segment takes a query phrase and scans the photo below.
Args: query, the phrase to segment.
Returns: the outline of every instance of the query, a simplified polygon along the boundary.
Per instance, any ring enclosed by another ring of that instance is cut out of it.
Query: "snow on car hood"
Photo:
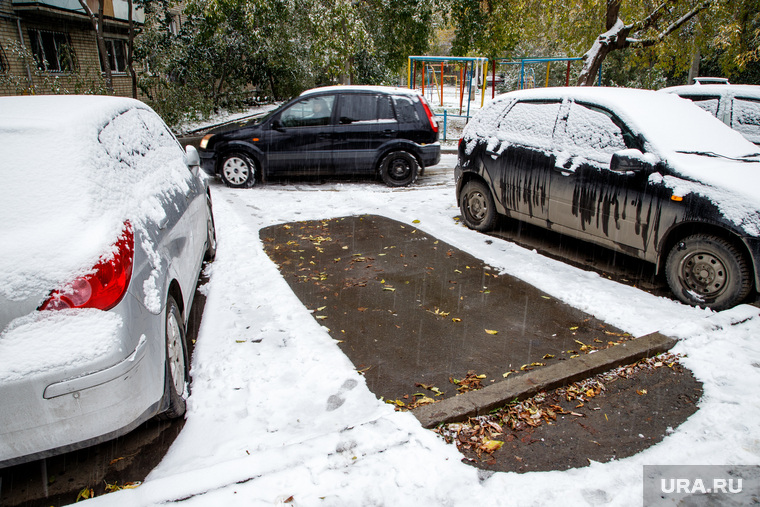
[[[160,197],[187,186],[190,175],[182,157],[182,150],[168,130],[166,135],[171,142],[158,142],[147,134],[146,123],[157,122],[166,130],[161,121],[141,102],[123,98],[86,96],[0,97],[0,169],[4,183],[0,189],[0,235],[3,239],[0,249],[0,297],[16,301],[31,297],[42,298],[51,290],[90,270],[114,243],[127,219],[138,231],[149,221],[159,221],[164,215]]]

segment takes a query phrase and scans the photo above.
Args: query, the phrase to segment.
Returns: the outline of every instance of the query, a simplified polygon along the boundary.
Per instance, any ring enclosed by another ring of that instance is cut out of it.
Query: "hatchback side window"
[[[517,102],[509,111],[499,123],[499,136],[503,141],[541,148],[551,149],[555,126],[560,106],[560,102]]]
[[[288,127],[295,127],[314,126],[329,125],[335,100],[335,95],[327,95],[325,96],[309,97],[299,101],[282,112],[280,119],[283,126]]]
[[[381,119],[389,119],[389,106],[387,97],[373,94],[345,94],[341,96],[339,109],[340,109],[339,120],[341,124],[348,124],[360,122],[377,122]]]
[[[558,138],[558,143],[561,149],[566,150],[572,155],[582,157],[609,167],[613,153],[626,149],[626,131],[619,125],[623,124],[606,110],[572,102],[564,131]]]
[[[733,108],[731,124],[732,128],[745,135],[754,139],[760,139],[760,100],[743,98],[736,97],[733,102]]]
[[[402,96],[395,96],[394,101],[398,122],[402,123],[414,123],[419,122],[420,119],[414,104],[411,98]]]

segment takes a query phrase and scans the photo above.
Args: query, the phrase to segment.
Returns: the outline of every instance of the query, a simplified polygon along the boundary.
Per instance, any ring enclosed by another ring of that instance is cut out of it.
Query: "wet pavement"
[[[273,226],[259,231],[267,252],[280,267],[284,277],[303,303],[340,343],[340,347],[364,375],[371,390],[387,400],[410,400],[415,393],[426,391],[429,396],[444,397],[457,395],[457,386],[448,379],[462,379],[471,371],[483,377],[483,385],[503,379],[505,373],[525,371],[577,355],[582,347],[597,348],[630,338],[627,334],[551,297],[514,277],[503,275],[474,257],[434,238],[413,227],[378,216],[362,216]]]
[[[497,387],[507,373],[510,381],[571,361],[593,350],[631,345],[631,336],[553,298],[509,275],[501,275],[485,263],[410,226],[382,217],[370,215],[276,225],[259,231],[265,248],[297,296],[336,340],[377,397],[404,408],[426,397],[437,401],[453,399],[469,383]],[[633,370],[588,400],[567,402],[555,390],[546,394],[567,412],[544,425],[501,433],[505,445],[491,455],[466,450],[466,460],[486,470],[519,471],[561,469],[630,456],[659,441],[695,411],[702,386],[676,363],[657,368]]]
[[[619,344],[633,344],[629,335],[553,298],[511,276],[501,275],[485,263],[410,226],[382,217],[370,215],[276,225],[259,231],[266,249],[297,296],[336,341],[377,396],[404,409],[427,396],[438,401],[452,398],[474,381],[495,388],[507,373],[511,380],[572,361],[586,353]],[[463,449],[465,460],[487,471],[561,470],[630,456],[656,443],[693,413],[701,393],[701,385],[676,362],[656,368],[637,367],[605,384],[593,398],[564,400],[562,390],[545,393],[560,413],[545,424],[511,430],[501,425],[503,446],[491,454],[479,452],[477,445]],[[477,428],[479,419],[470,422]]]

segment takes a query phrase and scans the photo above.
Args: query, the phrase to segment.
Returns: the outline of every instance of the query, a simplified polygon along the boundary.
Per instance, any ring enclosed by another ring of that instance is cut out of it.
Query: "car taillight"
[[[438,124],[433,115],[431,110],[424,96],[420,96],[420,99],[429,121],[431,125],[432,130],[437,133],[438,131]]]
[[[104,310],[109,310],[118,304],[125,294],[131,278],[134,254],[134,236],[132,227],[129,222],[125,222],[123,233],[115,243],[113,247],[114,254],[105,256],[94,266],[92,273],[78,278],[71,282],[65,289],[54,290],[46,301],[40,306],[40,310],[59,310],[69,308],[94,308]]]

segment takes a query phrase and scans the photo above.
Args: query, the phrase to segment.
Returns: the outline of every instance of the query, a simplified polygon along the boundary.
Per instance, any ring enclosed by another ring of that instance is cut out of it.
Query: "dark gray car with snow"
[[[497,215],[503,215],[576,237],[655,264],[659,274],[663,272],[674,295],[685,303],[720,310],[742,302],[760,282],[760,149],[692,103],[668,94],[643,90],[594,88],[527,89],[502,95],[477,114],[466,128],[459,145],[459,161],[455,172],[457,197],[464,223],[473,230],[486,231],[494,227]]]

